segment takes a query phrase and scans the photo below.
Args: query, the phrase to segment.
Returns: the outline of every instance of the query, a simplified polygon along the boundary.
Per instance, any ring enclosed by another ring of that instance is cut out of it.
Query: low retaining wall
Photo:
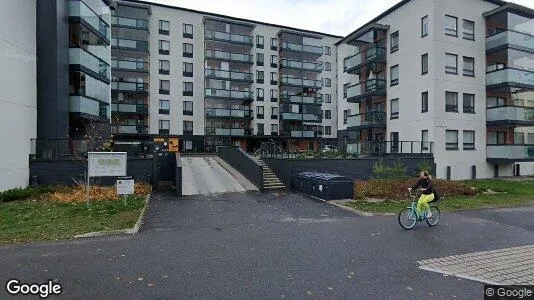
[[[225,161],[236,170],[246,177],[250,181],[257,186],[260,191],[264,190],[263,189],[263,167],[257,162],[250,157],[244,151],[237,147],[225,146],[218,146],[217,149],[218,156]]]

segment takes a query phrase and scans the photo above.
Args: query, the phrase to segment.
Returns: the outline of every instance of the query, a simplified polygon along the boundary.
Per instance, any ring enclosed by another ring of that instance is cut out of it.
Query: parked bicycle
[[[401,227],[407,230],[414,228],[417,222],[427,221],[425,222],[430,226],[434,226],[438,224],[440,219],[440,211],[436,204],[437,201],[430,205],[431,217],[427,218],[427,211],[421,212],[423,213],[418,213],[417,209],[418,193],[412,194],[411,189],[409,192],[410,197],[412,197],[412,201],[411,206],[404,209],[398,214],[398,221]]]

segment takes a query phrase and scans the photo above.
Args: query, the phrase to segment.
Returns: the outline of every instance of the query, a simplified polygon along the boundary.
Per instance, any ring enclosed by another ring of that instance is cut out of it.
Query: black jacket
[[[434,191],[434,189],[433,184],[431,180],[427,178],[423,179],[419,179],[415,186],[412,187],[412,189],[416,189],[420,187],[424,189],[424,190],[422,193],[426,195],[432,194]]]

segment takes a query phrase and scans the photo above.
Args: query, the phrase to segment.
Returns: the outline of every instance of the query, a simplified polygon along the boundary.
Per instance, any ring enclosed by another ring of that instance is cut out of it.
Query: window
[[[330,57],[331,53],[331,47],[327,46],[325,46],[325,55],[329,55]]]
[[[446,97],[445,111],[448,112],[458,112],[458,93],[454,92],[446,92]]]
[[[191,101],[184,101],[183,104],[183,115],[193,115],[193,102]]]
[[[331,126],[325,126],[325,135],[329,135],[333,134],[331,132]]]
[[[262,124],[258,123],[257,126],[257,135],[264,135],[264,124]]]
[[[159,40],[159,54],[165,55],[169,55],[170,53],[170,42],[165,40]]]
[[[428,74],[428,54],[423,54],[421,57],[421,71],[422,75]]]
[[[164,94],[169,95],[170,91],[170,81],[168,80],[160,80],[159,94]]]
[[[329,78],[325,78],[325,82],[324,80],[325,84],[325,87],[331,87],[331,79]]]
[[[449,36],[452,36],[457,37],[458,35],[458,29],[457,31],[458,24],[458,20],[457,18],[452,16],[446,15],[445,18],[445,34]]]
[[[463,132],[463,150],[475,150],[475,131],[471,131],[465,130]]]
[[[324,113],[325,119],[331,119],[331,110],[325,110]]]
[[[457,75],[458,73],[458,66],[457,55],[453,54],[446,53],[445,56],[446,62],[445,69],[445,73],[448,74],[452,74]]]
[[[278,135],[278,124],[271,124],[271,135]]]
[[[271,38],[271,45],[270,43],[271,50],[277,50],[277,46],[278,42],[277,43],[277,38]]]
[[[165,75],[169,75],[170,73],[170,61],[166,60],[159,60],[159,74]]]
[[[428,16],[426,16],[421,19],[421,37],[426,37],[428,34]]]
[[[271,85],[278,85],[278,73],[276,72],[271,72]]]
[[[428,112],[428,92],[423,92],[422,95],[422,110],[421,108],[422,113]]]
[[[169,134],[170,130],[170,121],[168,120],[159,120],[159,134]]]
[[[184,82],[184,85],[183,96],[193,96],[193,82]]]
[[[394,65],[396,66],[392,66],[390,70],[390,85],[393,86],[398,85],[399,83],[399,65]]]
[[[163,114],[168,115],[170,112],[170,101],[168,100],[160,100],[159,103],[160,105],[159,110],[159,114]]]
[[[276,68],[277,68],[278,64],[277,63],[278,60],[276,55],[271,55],[271,67]]]
[[[501,107],[505,105],[506,99],[507,98],[501,97],[487,97],[487,107]]]
[[[256,47],[262,49],[264,48],[264,37],[260,35],[257,35],[256,38]]]
[[[324,98],[325,103],[331,103],[331,94],[326,94],[325,93]]]
[[[184,62],[183,65],[183,76],[186,77],[193,77],[193,63]]]
[[[422,150],[427,150],[429,149],[428,136],[428,130],[422,130],[422,139],[421,137],[422,144],[421,146]]]
[[[348,112],[348,110],[344,110],[343,113],[343,124],[347,124]]]
[[[456,130],[446,130],[446,150],[458,150],[458,131]]]
[[[278,107],[272,107],[271,110],[271,119],[278,119]]]
[[[331,71],[331,63],[329,62],[325,62],[325,71]]]
[[[183,26],[183,37],[186,38],[193,38],[193,25],[184,23]]]
[[[193,150],[193,142],[190,140],[184,140],[183,143],[183,150],[185,151],[189,150]]]
[[[183,133],[186,134],[193,134],[193,121],[183,121]]]
[[[390,118],[393,119],[398,119],[399,117],[399,99],[392,99],[391,102],[391,113]]]
[[[256,118],[259,119],[264,119],[264,106],[257,106]]]
[[[169,35],[170,26],[169,21],[161,20],[159,22],[159,34],[165,35]]]
[[[475,95],[473,94],[465,94],[464,92],[463,97],[463,112],[466,113],[475,113]]]
[[[264,54],[262,53],[257,53],[257,58],[256,62],[258,66],[264,66]]]
[[[183,57],[193,58],[193,44],[185,43],[183,45]]]
[[[501,145],[506,144],[507,137],[507,133],[505,132],[488,132],[487,135],[487,144],[490,145]]]
[[[391,152],[394,153],[399,152],[399,133],[397,132],[391,132],[390,134],[391,148]]]
[[[472,21],[467,20],[463,20],[463,38],[467,40],[475,40],[475,23]]]
[[[256,96],[257,101],[264,101],[264,89],[262,88],[257,88],[256,92],[257,96],[257,98]]]
[[[271,102],[277,102],[278,100],[277,90],[273,89],[271,89],[270,92],[270,96]]]
[[[390,45],[390,49],[391,53],[393,53],[399,50],[399,31],[397,31],[391,34]]]
[[[264,83],[264,71],[257,71],[257,77],[256,82],[262,84]]]
[[[464,56],[463,59],[463,75],[466,76],[474,77],[474,58]]]

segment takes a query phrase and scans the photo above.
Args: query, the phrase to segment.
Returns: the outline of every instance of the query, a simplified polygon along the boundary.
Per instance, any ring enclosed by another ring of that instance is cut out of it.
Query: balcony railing
[[[126,134],[148,134],[148,127],[144,125],[120,125],[116,126],[113,126],[112,129],[113,133]]]
[[[374,156],[397,155],[432,155],[434,148],[434,142],[412,141],[364,141],[362,142],[347,143],[346,153],[361,156]]]
[[[102,118],[109,119],[110,117],[110,106],[101,102],[82,96],[69,96],[69,111],[75,113],[80,113],[86,115],[94,116]]]
[[[386,80],[378,79],[370,79],[368,81],[348,87],[347,92],[347,101],[352,102],[356,102],[361,99],[366,97],[373,96],[386,96]]]
[[[323,63],[319,62],[298,61],[286,59],[282,59],[280,64],[282,68],[305,69],[304,70],[319,72],[323,71]]]
[[[523,48],[527,50],[534,51],[534,36],[522,33],[515,31],[507,30],[491,36],[486,38],[486,50],[489,50],[501,47],[517,46]]]
[[[57,139],[32,139],[30,142],[30,160],[79,160],[87,157],[87,152],[98,151],[102,151],[103,148],[107,148],[109,144],[109,140],[104,139],[92,140],[79,140]],[[152,158],[152,142],[138,143],[113,143],[113,151],[128,152],[128,158],[134,157],[143,158]]]
[[[487,145],[487,159],[506,160],[525,160],[534,161],[534,144],[512,144],[508,145]]]
[[[115,48],[118,48],[132,50],[148,52],[149,50],[149,42],[147,41],[140,41],[136,40],[122,39],[112,38],[111,41],[111,46]]]
[[[300,96],[296,95],[282,94],[282,99],[287,102],[293,103],[308,104],[321,104],[323,101],[322,97],[318,96],[317,97],[307,96]]]
[[[208,78],[224,79],[240,81],[246,81],[253,82],[253,75],[252,73],[244,72],[237,72],[231,71],[221,70],[210,68],[206,68],[205,71],[205,77]]]
[[[313,131],[291,131],[291,137],[302,138],[313,138],[318,136],[319,135],[317,132]]]
[[[148,30],[149,23],[148,20],[137,19],[122,17],[112,16],[111,19],[112,26],[114,26],[130,28],[141,30]]]
[[[314,114],[302,113],[297,113],[285,112],[283,113],[282,114],[282,119],[286,121],[294,121],[315,122],[320,122],[322,119],[322,117],[318,115]]]
[[[205,97],[210,98],[234,99],[237,100],[245,100],[249,101],[253,100],[253,94],[251,91],[247,91],[227,90],[210,88],[206,88],[205,91]]]
[[[323,49],[321,46],[305,45],[295,43],[287,42],[282,42],[282,46],[281,49],[286,51],[290,51],[301,52],[317,55],[319,56],[323,54]]]
[[[148,62],[138,61],[118,60],[111,60],[111,65],[113,69],[119,69],[131,71],[135,71],[148,72],[149,70],[149,64]]]
[[[233,118],[252,118],[252,111],[250,110],[233,109],[211,108],[207,108],[205,109],[206,117],[214,117]]]
[[[234,53],[216,50],[211,50],[209,49],[205,51],[205,57],[209,59],[217,59],[230,61],[246,63],[253,64],[253,56],[249,54],[243,53]]]
[[[386,63],[386,49],[382,47],[375,46],[349,57],[344,59],[344,71],[349,73],[356,72],[363,66],[370,63]]]
[[[495,107],[487,108],[486,112],[487,114],[487,122],[497,123],[520,124],[534,124],[534,107],[508,106],[504,106],[502,107]]]
[[[245,136],[248,132],[246,129],[242,128],[221,128],[207,127],[206,130],[206,135],[210,135],[231,136]]]
[[[111,111],[114,112],[128,114],[148,114],[149,112],[149,106],[144,104],[124,104],[121,103],[117,104],[111,104]]]
[[[283,76],[282,79],[282,84],[286,85],[299,86],[309,87],[320,88],[322,87],[322,82],[319,80],[304,79],[300,78],[293,77],[287,76]]]
[[[111,89],[114,90],[128,91],[143,92],[148,92],[149,88],[149,84],[148,83],[144,83],[124,82],[112,82],[111,85]]]
[[[205,38],[209,40],[225,41],[226,42],[237,43],[242,44],[253,45],[253,37],[248,35],[244,35],[232,33],[223,32],[212,30],[206,29],[205,32]]]
[[[69,1],[69,9],[68,7],[69,16],[75,17],[79,17],[87,23],[97,31],[103,36],[107,38],[108,42],[111,37],[111,32],[109,24],[105,22],[82,1]],[[111,21],[108,18],[107,22]]]
[[[507,68],[486,73],[486,84],[487,86],[507,84],[516,85],[526,86],[530,86],[534,87],[534,72],[523,70]]]
[[[363,114],[354,115],[348,116],[347,121],[347,127],[350,128],[376,127],[379,126],[386,126],[386,118],[387,116],[385,112],[380,111],[376,112],[370,112]]]

